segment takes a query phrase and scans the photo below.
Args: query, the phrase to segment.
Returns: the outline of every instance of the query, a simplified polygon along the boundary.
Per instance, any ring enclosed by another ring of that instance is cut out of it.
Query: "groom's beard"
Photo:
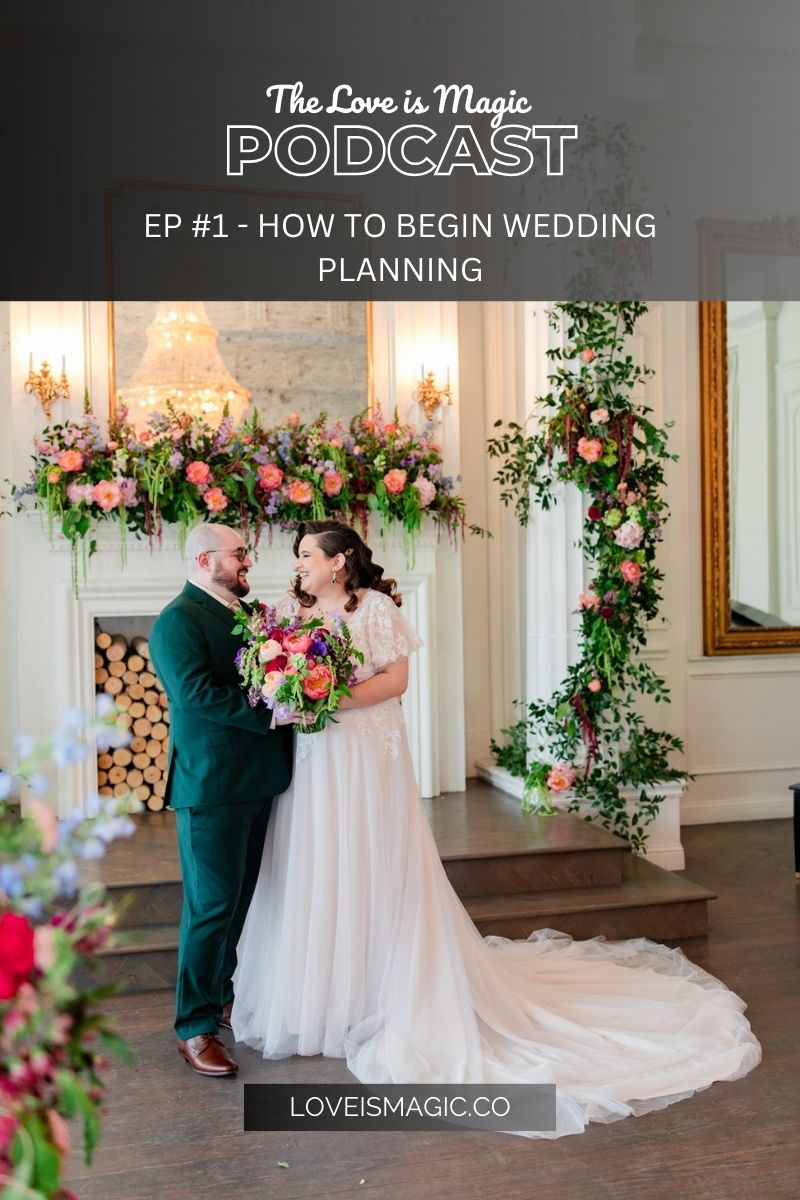
[[[245,572],[241,568],[235,572],[215,564],[215,569],[210,582],[225,589],[237,598],[242,598],[250,592],[250,586]]]

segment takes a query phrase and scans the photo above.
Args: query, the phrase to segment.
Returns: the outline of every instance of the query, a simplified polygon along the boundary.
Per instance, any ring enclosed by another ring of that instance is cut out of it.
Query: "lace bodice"
[[[355,612],[341,614],[349,628],[353,642],[364,655],[364,663],[357,666],[356,682],[362,682],[382,670],[391,663],[408,656],[423,645],[422,641],[389,596],[369,588],[363,596]],[[359,735],[377,738],[384,747],[387,754],[396,757],[399,751],[403,726],[401,705],[397,697],[363,708],[345,710],[337,716],[340,730],[351,730]],[[277,603],[278,617],[303,616],[305,611],[290,592]],[[324,732],[320,734],[302,735],[297,738],[298,756],[304,758],[318,738],[326,736]]]

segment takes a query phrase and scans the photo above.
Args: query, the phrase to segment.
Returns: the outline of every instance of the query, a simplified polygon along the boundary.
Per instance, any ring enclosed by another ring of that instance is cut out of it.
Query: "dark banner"
[[[7,0],[2,6],[2,98],[4,154],[2,293],[12,298],[405,299],[800,298],[800,170],[796,129],[800,100],[800,9],[794,0],[615,0],[551,0],[423,0],[286,4],[240,0],[141,0],[136,5],[104,0]]]

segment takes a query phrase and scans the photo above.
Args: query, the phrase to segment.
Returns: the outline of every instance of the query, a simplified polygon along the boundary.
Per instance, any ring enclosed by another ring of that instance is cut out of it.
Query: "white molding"
[[[791,818],[793,806],[791,794],[787,788],[786,797],[766,796],[759,798],[737,798],[722,800],[684,800],[682,808],[682,824],[687,825],[697,825]]]

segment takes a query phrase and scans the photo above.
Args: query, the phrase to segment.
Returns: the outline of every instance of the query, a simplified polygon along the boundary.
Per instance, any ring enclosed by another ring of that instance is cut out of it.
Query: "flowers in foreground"
[[[595,463],[600,459],[603,453],[603,447],[601,439],[582,437],[577,441],[577,452],[580,458],[589,463]]]
[[[546,780],[547,787],[553,792],[558,793],[566,791],[573,785],[576,775],[575,769],[571,766],[566,764],[555,764],[551,768],[547,775]]]

